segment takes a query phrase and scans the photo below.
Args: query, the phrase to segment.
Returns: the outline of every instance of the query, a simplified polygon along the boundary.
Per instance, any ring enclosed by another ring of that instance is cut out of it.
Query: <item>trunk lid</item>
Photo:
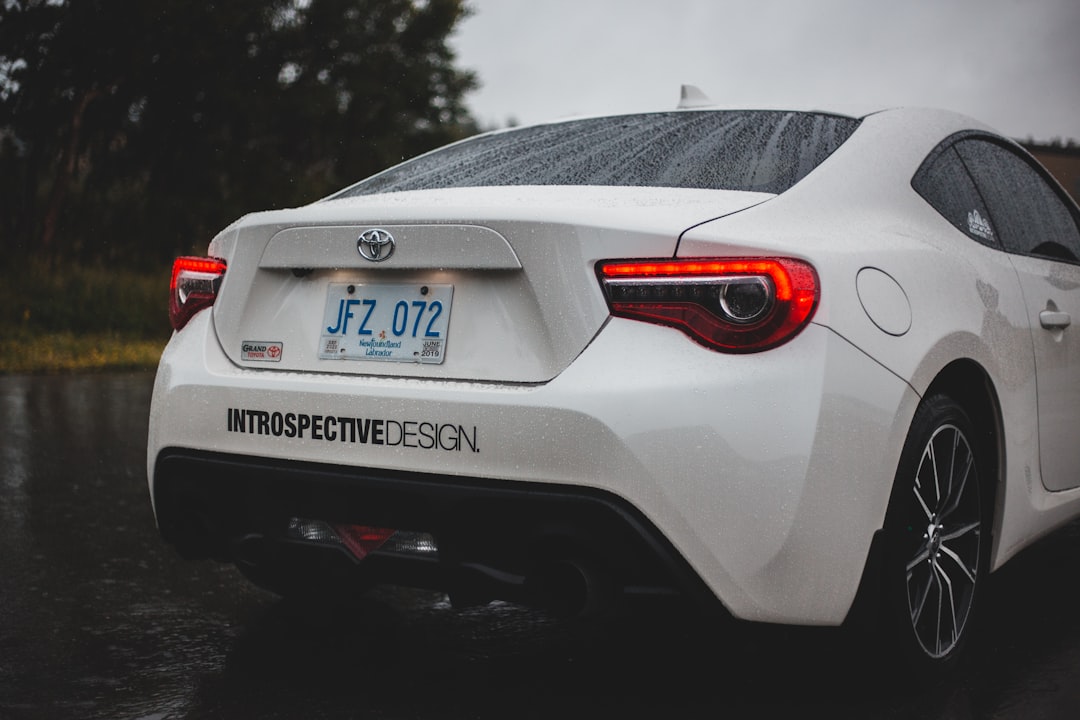
[[[259,213],[243,218],[216,238],[209,251],[229,264],[213,313],[218,338],[226,354],[239,366],[265,370],[528,383],[544,382],[555,376],[585,348],[609,316],[593,267],[604,258],[673,257],[680,234],[694,225],[744,209],[774,196],[762,193],[654,188],[540,187],[501,187],[416,191],[330,200],[295,209]],[[377,229],[393,237],[392,255],[383,234],[369,234],[365,258],[358,249],[360,236]],[[392,361],[394,354],[410,361]]]

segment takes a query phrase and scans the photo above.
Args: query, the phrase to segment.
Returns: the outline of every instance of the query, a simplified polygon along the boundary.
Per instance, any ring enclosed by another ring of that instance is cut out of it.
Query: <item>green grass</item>
[[[167,340],[156,339],[136,339],[97,334],[77,335],[70,333],[45,333],[0,338],[0,374],[31,373],[76,372],[123,369],[148,369],[156,367]]]
[[[165,269],[150,272],[94,266],[84,267],[71,264],[57,266],[31,260],[0,267],[0,373],[64,372],[155,367],[171,331],[167,315],[169,270]]]

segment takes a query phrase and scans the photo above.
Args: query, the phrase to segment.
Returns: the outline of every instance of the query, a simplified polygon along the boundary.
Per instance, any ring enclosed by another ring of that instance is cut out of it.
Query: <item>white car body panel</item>
[[[224,230],[208,250],[229,264],[217,303],[173,336],[161,359],[151,413],[147,462],[152,494],[156,458],[166,447],[420,473],[597,488],[625,499],[652,521],[734,616],[748,620],[819,625],[843,623],[859,588],[871,541],[883,524],[900,454],[920,401],[953,363],[981,368],[1001,417],[992,568],[1080,512],[1080,446],[1055,428],[1076,427],[1080,388],[1064,370],[1080,362],[1080,326],[1056,335],[1033,325],[1049,300],[1080,322],[1077,267],[1044,282],[1029,277],[1039,266],[966,240],[911,188],[911,178],[938,142],[957,131],[987,128],[949,112],[898,110],[869,115],[846,142],[799,183],[781,194],[652,188],[510,187],[405,192],[324,201],[307,207],[250,215]],[[671,328],[611,317],[594,269],[602,259],[782,256],[807,260],[820,276],[821,297],[811,323],[789,343],[749,356],[710,351]],[[385,363],[321,364],[316,343],[327,283],[350,281],[359,272],[405,282],[446,282],[456,286],[447,360],[439,365]],[[233,430],[230,410],[387,420],[382,445]],[[368,264],[354,250],[358,233],[373,227],[390,229],[404,246],[384,263]],[[405,421],[452,427],[448,450],[407,446]],[[244,340],[273,340],[285,346],[280,366],[243,361],[239,346]]]
[[[524,386],[262,372],[235,367],[214,340],[210,313],[200,313],[167,347],[154,391],[149,457],[168,446],[256,456],[447,474],[593,486],[628,498],[659,526],[667,529],[673,542],[737,617],[762,620],[836,625],[845,617],[862,573],[861,553],[882,520],[896,458],[881,458],[880,447],[897,445],[908,427],[893,411],[898,405],[912,413],[918,399],[905,384],[828,329],[812,326],[793,342],[757,359],[754,378],[781,389],[790,404],[781,414],[737,369],[739,357],[716,355],[668,329],[613,319],[575,363],[548,384]],[[227,432],[226,408],[357,416],[354,395],[362,394],[365,416],[395,420],[408,417],[477,428],[477,448],[446,452]],[[843,468],[853,451],[873,473],[851,478]],[[839,435],[849,438],[841,451],[816,440]],[[754,431],[761,422],[773,427],[774,440]],[[610,368],[611,356],[628,358],[619,368]],[[716,484],[724,483],[723,502],[717,503]],[[819,522],[823,514],[835,517],[835,526]],[[800,375],[789,372],[793,361],[801,365]]]
[[[1068,327],[1044,327],[1042,315],[1049,313],[1065,314],[1065,321],[1080,322],[1080,267],[1061,263],[1051,263],[1051,274],[1046,274],[1047,262],[1039,259],[1017,256],[1012,258],[1023,291],[1033,345],[1037,374],[1038,420],[1040,453],[1039,466],[1043,485],[1052,492],[1080,487],[1080,445],[1077,441],[1076,408],[1080,407],[1080,386],[1073,375],[1075,367],[1080,360],[1080,333],[1070,332]]]
[[[885,113],[868,117],[852,138],[814,172],[817,183],[803,182],[765,205],[692,230],[683,235],[678,254],[689,257],[712,252],[711,248],[737,242],[743,248],[763,231],[757,213],[770,213],[767,235],[755,249],[762,254],[801,253],[816,265],[825,289],[814,321],[830,327],[908,382],[921,397],[944,367],[955,358],[973,359],[991,375],[1001,408],[1008,448],[1000,485],[992,567],[997,568],[1028,543],[1076,516],[1080,494],[1047,491],[1040,462],[1035,370],[1029,315],[1014,265],[1033,262],[972,243],[941,242],[955,230],[910,188],[909,181],[923,159],[945,135],[981,125],[951,114],[943,114],[943,122],[914,147],[882,143],[873,125],[886,119]],[[867,266],[880,269],[896,280],[912,306],[912,328],[899,338],[882,331],[862,309],[855,281],[860,270]],[[1058,442],[1055,458],[1077,478],[1077,446]],[[862,174],[823,177],[850,156],[864,165]],[[888,122],[906,122],[908,110],[888,113]],[[838,214],[830,198],[841,197],[845,212]],[[1058,390],[1068,398],[1080,390],[1059,385]],[[936,251],[934,264],[925,262],[927,246]],[[791,217],[787,232],[776,216]],[[1058,481],[1057,491],[1069,488],[1066,481]],[[1077,404],[1067,404],[1075,421]],[[876,235],[865,232],[868,226],[881,229]],[[1052,426],[1069,429],[1059,418]],[[925,227],[940,228],[940,233],[927,233]]]

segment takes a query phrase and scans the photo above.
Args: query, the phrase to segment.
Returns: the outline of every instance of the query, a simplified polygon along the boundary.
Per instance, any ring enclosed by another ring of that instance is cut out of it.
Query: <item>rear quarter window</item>
[[[954,147],[950,146],[939,150],[928,158],[912,180],[912,186],[935,210],[962,232],[972,239],[990,247],[1001,248],[995,229],[990,220],[990,215],[973,181]]]
[[[1002,245],[1010,252],[1075,262],[1080,261],[1080,233],[1075,212],[1030,160],[997,142],[978,138],[972,138],[959,141],[955,147],[986,203],[995,224],[1000,229]]]

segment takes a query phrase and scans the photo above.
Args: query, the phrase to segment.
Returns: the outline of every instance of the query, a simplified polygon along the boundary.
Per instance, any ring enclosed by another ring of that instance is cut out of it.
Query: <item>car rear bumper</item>
[[[342,466],[167,449],[157,456],[155,488],[161,534],[187,557],[214,557],[236,562],[250,574],[270,579],[283,577],[316,589],[337,573],[333,587],[347,586],[351,572],[363,581],[445,589],[455,597],[533,601],[576,610],[588,604],[587,593],[688,596],[707,606],[717,599],[656,527],[628,502],[608,492],[587,488],[359,469]],[[314,542],[289,533],[290,521],[311,518],[332,522],[426,533],[437,539],[437,549],[420,553],[381,548],[360,559],[339,542]]]
[[[745,619],[806,624],[842,623],[859,584],[873,534],[881,527],[899,452],[918,398],[907,385],[828,329],[814,324],[783,347],[751,356],[722,355],[699,347],[674,330],[613,319],[569,367],[550,382],[537,385],[505,385],[256,371],[238,368],[224,357],[205,311],[172,339],[161,360],[152,405],[148,454],[149,488],[165,538],[178,542],[171,515],[183,508],[175,490],[194,487],[235,539],[254,533],[279,532],[282,518],[337,513],[335,519],[428,532],[469,550],[458,559],[511,574],[524,573],[525,545],[547,542],[565,512],[562,534],[602,564],[621,565],[629,584],[709,589],[734,616]],[[440,571],[419,573],[444,585],[451,581]],[[494,492],[501,499],[488,507],[473,502]],[[212,553],[236,558],[231,545],[217,545]],[[507,552],[482,551],[484,543]]]

